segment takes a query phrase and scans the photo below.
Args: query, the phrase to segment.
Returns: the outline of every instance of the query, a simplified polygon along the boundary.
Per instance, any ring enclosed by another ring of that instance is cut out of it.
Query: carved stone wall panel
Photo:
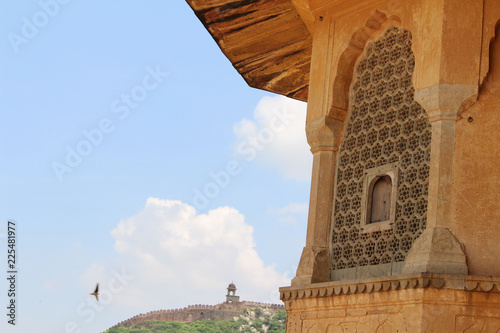
[[[455,328],[454,332],[459,333],[469,333],[492,332],[496,333],[500,331],[500,318],[496,317],[474,316],[468,316],[458,315],[456,317]]]
[[[330,282],[313,285],[306,289],[289,287],[281,288],[282,297],[288,313],[287,332],[306,332],[357,332],[361,333],[386,332],[498,332],[500,328],[500,278],[464,275],[419,273],[415,274],[375,278],[346,282]]]
[[[335,186],[334,206],[330,253],[332,269],[331,278],[335,280],[358,278],[361,271],[366,277],[366,268],[382,265],[390,269],[377,270],[374,274],[384,275],[399,274],[401,265],[415,240],[426,227],[427,199],[430,157],[431,127],[425,110],[415,101],[412,80],[415,61],[412,49],[412,36],[408,30],[392,26],[380,38],[368,43],[355,68],[350,94],[349,116],[346,120],[339,150]],[[392,163],[398,165],[397,194],[395,220],[390,229],[367,233],[361,230],[362,203],[364,194],[363,183],[366,170]]]

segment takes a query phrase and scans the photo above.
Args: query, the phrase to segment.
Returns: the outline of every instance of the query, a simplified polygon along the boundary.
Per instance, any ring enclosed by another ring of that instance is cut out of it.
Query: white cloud
[[[271,97],[266,96],[260,100],[254,112],[254,120],[243,119],[234,126],[234,131],[236,136],[235,153],[238,157],[251,161],[253,160],[277,171],[287,179],[306,181],[310,179],[312,164],[312,156],[307,143],[305,131],[306,103],[281,96]]]
[[[278,211],[280,214],[293,213],[304,213],[308,211],[308,207],[309,207],[308,203],[290,203],[290,204],[286,206],[279,209]]]
[[[234,280],[242,300],[279,303],[278,286],[289,285],[290,278],[279,273],[271,266],[266,266],[256,251],[252,233],[253,227],[245,223],[244,216],[232,207],[220,207],[205,214],[196,214],[195,208],[180,201],[149,198],[144,209],[137,215],[121,221],[111,233],[115,240],[114,249],[127,259],[126,268],[134,278],[120,296],[120,303],[147,307],[151,309],[165,309],[193,304],[214,304],[224,301],[227,285]],[[84,282],[89,288],[91,282],[103,277],[102,265],[95,264],[85,273]]]
[[[48,280],[43,283],[43,289],[47,292],[51,293],[57,290],[58,290],[61,285],[61,280],[57,279],[51,279],[53,280]]]
[[[280,208],[270,207],[269,212],[277,216],[279,223],[286,224],[291,224],[295,225],[299,223],[299,221],[306,223],[307,219],[308,207],[309,207],[308,203],[296,203],[294,202]]]

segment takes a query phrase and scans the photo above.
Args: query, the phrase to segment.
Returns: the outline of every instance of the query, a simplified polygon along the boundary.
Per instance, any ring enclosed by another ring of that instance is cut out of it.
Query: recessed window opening
[[[371,196],[371,201],[370,206],[371,206],[369,223],[374,223],[379,222],[386,221],[390,220],[391,208],[392,182],[392,178],[388,175],[382,175],[374,180]]]
[[[365,177],[363,184],[363,191],[361,201],[362,210],[361,213],[361,227],[363,233],[368,233],[388,230],[392,229],[395,220],[396,200],[398,194],[397,190],[398,178],[398,163],[392,163],[372,168],[364,171]]]

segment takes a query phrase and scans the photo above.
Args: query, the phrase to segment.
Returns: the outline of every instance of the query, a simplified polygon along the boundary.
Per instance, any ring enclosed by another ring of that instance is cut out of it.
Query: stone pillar
[[[461,112],[472,104],[477,99],[478,85],[444,84],[438,84],[415,92],[415,99],[426,109],[432,128],[431,151],[427,218],[427,228],[415,241],[407,256],[403,272],[405,274],[426,272],[433,273],[467,274],[468,271],[464,246],[459,242],[450,229],[452,215],[451,210],[451,204],[453,185],[453,158],[455,147],[455,126]]]
[[[307,139],[313,154],[313,164],[306,243],[303,250],[295,277],[292,281],[292,286],[301,286],[330,281],[329,239],[331,222],[331,212],[333,203],[334,179],[337,153],[343,121],[347,111],[331,112],[333,105],[331,92],[336,73],[332,66],[333,51],[334,23],[329,16],[317,18],[314,34],[311,61],[306,130]]]
[[[328,117],[324,117],[307,123],[306,128],[307,137],[313,154],[313,163],[307,232],[306,241],[295,277],[292,281],[292,286],[308,285],[309,284],[330,281],[329,242],[331,219],[331,213],[333,201],[334,179],[337,153],[342,121]]]

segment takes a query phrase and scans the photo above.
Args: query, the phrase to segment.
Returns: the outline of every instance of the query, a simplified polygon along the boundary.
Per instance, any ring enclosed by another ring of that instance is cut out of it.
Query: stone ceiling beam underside
[[[308,29],[301,19],[296,9],[291,1],[273,0],[251,0],[239,1],[217,0],[186,0],[197,16],[210,33],[225,55],[250,86],[305,101],[307,101],[312,43],[312,38]]]

